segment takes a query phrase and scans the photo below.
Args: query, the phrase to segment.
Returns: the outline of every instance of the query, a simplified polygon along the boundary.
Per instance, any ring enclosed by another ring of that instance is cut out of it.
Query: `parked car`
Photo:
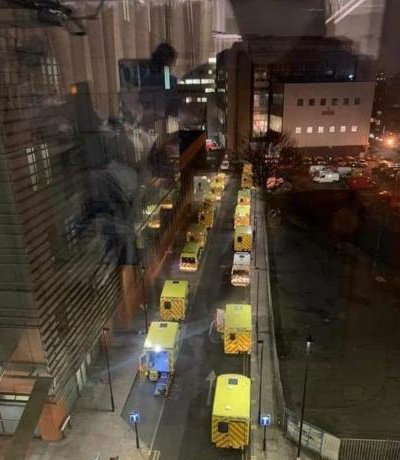
[[[338,167],[339,166],[343,167],[347,166],[347,164],[346,160],[342,157],[338,156],[340,157],[336,157],[336,162]]]
[[[363,175],[358,175],[360,176],[350,177],[347,182],[349,187],[349,188],[357,190],[368,189],[372,188],[374,184],[371,178],[367,176]]]
[[[314,158],[314,163],[317,165],[327,165],[327,163],[325,159],[323,157],[319,156]]]
[[[311,157],[307,156],[303,158],[302,161],[303,166],[310,166],[312,164],[312,160]]]
[[[314,164],[309,167],[309,175],[312,176],[319,174],[320,172],[324,170],[329,170],[330,172],[330,168],[324,165]]]
[[[339,174],[336,172],[323,170],[319,173],[321,174],[316,175],[313,177],[313,181],[319,183],[335,183],[339,182],[340,178]]]
[[[224,159],[221,163],[220,169],[223,170],[229,170],[230,165],[229,160],[225,159]]]
[[[337,172],[341,178],[348,177],[352,174],[352,168],[348,166],[338,166],[337,168]]]
[[[368,162],[365,160],[362,159],[357,161],[357,167],[362,168],[368,168]]]

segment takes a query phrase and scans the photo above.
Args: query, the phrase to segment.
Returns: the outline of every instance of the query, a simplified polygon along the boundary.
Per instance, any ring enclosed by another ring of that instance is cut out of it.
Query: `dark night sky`
[[[250,35],[272,35],[285,36],[302,35],[321,36],[326,34],[325,21],[325,0],[230,0],[233,7],[240,32],[243,37]],[[400,22],[400,0],[386,0],[386,10],[382,23],[382,36],[380,41],[378,61],[378,69],[391,73],[400,72],[400,34],[398,30]],[[358,27],[361,39],[367,42],[378,38],[379,30],[376,20],[376,16],[371,15],[367,18],[362,18],[355,13],[343,21],[347,21],[341,26],[348,38],[358,39]],[[370,11],[368,5],[376,3],[375,12],[379,10],[382,0],[366,0],[364,7],[355,11],[361,13]],[[357,43],[354,48],[358,48]]]

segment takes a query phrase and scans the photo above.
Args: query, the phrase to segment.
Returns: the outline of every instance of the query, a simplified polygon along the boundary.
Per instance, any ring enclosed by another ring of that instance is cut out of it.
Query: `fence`
[[[341,460],[400,460],[400,441],[386,440],[358,439],[342,439],[341,442],[339,458]]]

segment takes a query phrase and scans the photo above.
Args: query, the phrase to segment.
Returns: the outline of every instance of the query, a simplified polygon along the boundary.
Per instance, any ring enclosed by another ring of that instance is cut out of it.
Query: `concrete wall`
[[[354,145],[363,146],[368,144],[368,139],[374,92],[374,82],[347,82],[346,83],[286,84],[284,90],[283,131],[290,133],[298,147],[323,147],[350,146]],[[326,98],[326,105],[321,107],[320,102],[322,98]],[[349,105],[343,105],[343,98],[349,98]],[[309,106],[309,99],[315,99],[315,106]],[[338,98],[337,106],[332,105],[332,98]],[[319,126],[325,127],[323,133],[316,132]],[[355,105],[354,100],[356,97],[360,98],[360,105]],[[303,106],[298,106],[296,101],[303,98]],[[328,132],[330,125],[335,127],[335,133]],[[346,132],[340,132],[340,126],[346,126]],[[357,126],[357,132],[351,132],[351,126]],[[307,133],[307,127],[313,127],[313,133]],[[301,134],[295,132],[297,126],[301,128]]]

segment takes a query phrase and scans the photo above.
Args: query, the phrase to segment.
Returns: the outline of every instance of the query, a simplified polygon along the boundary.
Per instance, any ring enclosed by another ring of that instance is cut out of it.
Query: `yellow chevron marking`
[[[184,319],[185,317],[184,300],[180,299],[176,299],[171,301],[171,309],[165,309],[163,305],[163,302],[161,302],[160,309],[160,318],[165,321],[176,320]]]
[[[229,334],[225,332],[224,337],[224,352],[228,354],[236,354],[241,352],[245,352],[250,353],[251,351],[251,334],[247,333],[240,334],[236,333],[236,336],[234,340],[229,340]]]

